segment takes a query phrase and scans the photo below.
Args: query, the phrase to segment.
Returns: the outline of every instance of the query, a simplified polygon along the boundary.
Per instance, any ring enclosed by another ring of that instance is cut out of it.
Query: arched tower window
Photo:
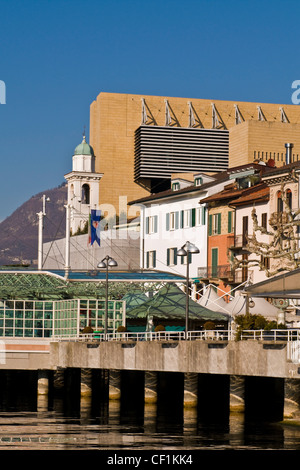
[[[277,212],[283,212],[284,208],[281,191],[278,191],[277,196]],[[286,196],[287,204],[291,210],[292,206],[292,191],[289,189],[286,190]]]
[[[277,212],[283,212],[283,203],[281,191],[278,191],[277,194]]]
[[[87,184],[83,184],[82,187],[82,204],[90,204],[90,186]]]
[[[292,209],[292,191],[289,189],[287,189],[286,193],[287,203],[290,209]]]
[[[74,196],[74,186],[72,183],[70,186],[70,199],[73,200]]]

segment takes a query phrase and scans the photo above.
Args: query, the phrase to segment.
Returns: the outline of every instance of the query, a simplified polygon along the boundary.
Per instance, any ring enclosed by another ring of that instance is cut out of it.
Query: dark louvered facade
[[[190,172],[219,172],[228,169],[229,149],[229,131],[221,129],[209,129],[170,127],[150,126],[145,125],[138,128],[135,133],[135,180],[137,183],[148,180],[170,180],[171,174],[175,173]]]

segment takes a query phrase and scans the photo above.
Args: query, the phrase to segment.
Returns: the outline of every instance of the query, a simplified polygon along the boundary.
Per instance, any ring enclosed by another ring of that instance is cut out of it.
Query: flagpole
[[[43,213],[42,211],[37,214],[38,216],[38,270],[40,270],[42,269],[43,257]]]
[[[68,203],[66,206],[65,204],[66,212],[66,237],[65,256],[65,275],[67,278],[68,273],[70,269],[70,207],[71,207]]]

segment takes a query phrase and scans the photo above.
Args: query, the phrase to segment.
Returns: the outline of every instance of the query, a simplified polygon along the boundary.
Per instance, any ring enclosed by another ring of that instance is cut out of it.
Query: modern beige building
[[[113,93],[100,93],[90,108],[90,142],[95,154],[95,172],[103,174],[100,184],[100,204],[110,204],[114,206],[117,213],[121,213],[128,202],[170,187],[171,174],[200,171],[215,172],[259,160],[273,160],[276,167],[285,164],[285,143],[293,143],[291,162],[300,159],[300,107],[296,105],[284,105],[278,104],[151,96]]]

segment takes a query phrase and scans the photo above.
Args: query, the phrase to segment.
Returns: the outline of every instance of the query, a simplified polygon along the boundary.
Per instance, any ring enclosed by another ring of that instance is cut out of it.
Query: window
[[[265,267],[263,268],[269,269],[270,267],[270,259],[269,257],[265,257],[262,255],[260,259],[261,264]]]
[[[277,194],[277,212],[283,212],[284,210],[284,205],[281,192],[282,191],[278,191]],[[289,189],[287,189],[286,194],[286,202],[289,208],[292,209],[292,191]]]
[[[212,248],[211,252],[212,260],[212,277],[217,277],[218,271],[218,248]]]
[[[166,230],[174,230],[179,228],[179,212],[172,212],[166,214]]]
[[[70,186],[70,199],[73,200],[74,198],[74,186],[72,183]]]
[[[197,226],[201,225],[205,225],[206,221],[206,207],[202,206],[204,207],[200,207],[196,208],[196,224]]]
[[[185,211],[181,211],[181,227],[184,228],[190,227],[192,223],[192,217],[191,210],[183,210]]]
[[[191,214],[190,210],[187,210],[183,211],[183,226],[186,227],[190,227],[191,225]]]
[[[106,302],[102,300],[80,299],[80,319],[79,323],[80,330],[86,326],[90,326],[96,330],[103,330],[105,323],[105,306]],[[108,332],[112,332],[125,323],[123,323],[125,308],[124,310],[124,302],[120,301],[112,300],[108,302],[107,322]],[[64,323],[65,319],[65,315],[63,311],[61,311],[60,321],[57,326],[61,330],[61,334],[75,334],[69,329],[63,330],[65,327]],[[73,327],[76,334],[78,319],[78,308],[77,306],[75,315],[71,317],[68,317],[68,323],[73,322]],[[55,334],[59,334],[59,329]]]
[[[172,266],[177,265],[177,248],[168,248],[167,251],[167,264],[168,266]]]
[[[180,184],[177,182],[173,183],[172,184],[172,190],[175,191],[179,190],[180,188]]]
[[[214,235],[221,234],[221,213],[217,213],[219,214],[210,214],[209,217],[209,235]]]
[[[157,233],[158,227],[158,216],[156,215],[154,216],[152,216],[146,217],[146,234],[148,234]]]
[[[248,243],[248,216],[244,216],[242,220],[243,225],[242,228],[242,242],[243,246],[246,246]]]
[[[181,264],[184,265],[188,264],[187,263],[187,256],[180,256],[181,260]],[[189,264],[193,263],[192,262],[192,255],[190,252],[188,257],[189,261]]]
[[[228,233],[233,233],[234,231],[234,213],[233,211],[229,211],[228,214]]]
[[[156,251],[154,250],[155,251],[150,251],[146,252],[146,267],[149,268],[155,268],[156,266]]]
[[[178,229],[179,225],[179,212],[171,212],[170,215],[170,230],[173,230]]]
[[[291,210],[292,208],[292,193],[290,189],[289,188],[286,192],[287,204],[288,205]]]
[[[184,228],[193,227],[196,225],[196,208],[193,208],[185,210],[168,213],[166,215],[166,229],[167,231],[171,230],[175,230],[180,228]]]
[[[281,191],[278,191],[277,196],[277,212],[283,212],[283,202],[282,198]]]
[[[82,204],[90,204],[90,188],[88,184],[83,184],[82,187],[82,198],[81,200]]]
[[[267,229],[267,213],[263,213],[261,219],[261,226],[265,229]]]
[[[195,186],[200,186],[203,182],[203,178],[201,177],[196,177],[194,182],[195,184]]]
[[[196,223],[196,209],[194,208],[190,209],[181,211],[181,228],[183,228],[194,227]]]

